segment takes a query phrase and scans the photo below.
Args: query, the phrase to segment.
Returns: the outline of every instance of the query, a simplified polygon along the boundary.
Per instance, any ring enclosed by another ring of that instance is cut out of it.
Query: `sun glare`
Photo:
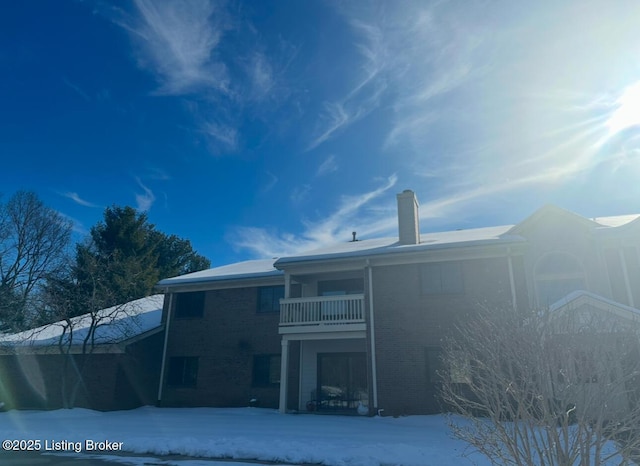
[[[633,126],[640,125],[640,81],[626,89],[617,101],[618,107],[611,115],[605,124],[609,129],[609,134],[614,134]]]

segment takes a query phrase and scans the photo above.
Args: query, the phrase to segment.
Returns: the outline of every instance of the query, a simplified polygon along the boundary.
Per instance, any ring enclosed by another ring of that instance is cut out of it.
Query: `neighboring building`
[[[155,295],[74,318],[70,322],[62,321],[16,334],[0,336],[0,399],[5,408],[38,409],[54,409],[64,407],[70,402],[72,406],[103,410],[128,409],[155,403],[159,378],[163,339],[161,320],[163,301],[163,295]]]
[[[346,242],[332,247],[277,259],[250,261],[163,280],[157,286],[165,295],[165,343],[158,400],[162,406],[243,406],[254,404],[294,411],[355,412],[359,405],[391,415],[439,412],[436,374],[442,340],[456,320],[480,306],[509,306],[515,310],[549,306],[578,289],[625,309],[637,309],[640,304],[640,215],[588,219],[554,206],[545,206],[517,225],[420,234],[417,199],[411,190],[398,195],[399,237]]]
[[[637,402],[640,391],[640,344],[638,332],[640,321],[640,310],[585,291],[574,291],[550,306],[548,316],[552,318],[548,322],[551,335],[548,342],[555,358],[551,367],[562,368],[556,371],[556,380],[548,397],[563,401],[564,406],[574,406],[578,415],[587,415],[594,419],[617,420],[627,419],[630,412],[637,413]]]

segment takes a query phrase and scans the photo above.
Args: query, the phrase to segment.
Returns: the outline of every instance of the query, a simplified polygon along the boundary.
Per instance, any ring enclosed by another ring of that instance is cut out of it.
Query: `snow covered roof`
[[[618,227],[626,225],[640,218],[640,214],[635,214],[633,215],[621,215],[617,216],[601,217],[593,218],[593,221],[605,227]]]
[[[417,244],[400,244],[397,238],[384,238],[342,243],[282,258],[276,262],[276,266],[290,263],[316,260],[355,257],[370,256],[385,254],[417,252],[434,249],[462,247],[478,244],[506,243],[524,241],[522,237],[506,234],[513,226],[501,226],[421,234],[421,242]]]
[[[251,260],[222,266],[192,273],[161,280],[156,286],[160,288],[164,286],[172,286],[186,284],[192,284],[205,282],[253,278],[260,278],[276,276],[280,276],[284,273],[274,268],[274,263],[278,258],[267,259]]]
[[[617,310],[627,314],[631,317],[640,318],[640,310],[634,308],[612,300],[591,292],[582,290],[578,290],[570,293],[553,304],[549,307],[549,311],[553,312],[557,312],[563,309],[574,309],[586,304],[590,304],[603,310]]]
[[[344,242],[280,258],[253,260],[236,263],[162,280],[157,284],[157,288],[234,280],[240,280],[283,276],[281,269],[287,265],[301,262],[376,256],[388,254],[414,253],[431,250],[467,247],[481,245],[506,244],[525,242],[526,240],[520,233],[523,227],[549,212],[559,212],[570,217],[573,217],[590,227],[605,230],[630,224],[640,220],[640,215],[629,215],[589,219],[553,205],[547,205],[538,210],[528,218],[516,225],[509,225],[430,233],[424,233],[420,235],[421,240],[419,244],[400,244],[397,237],[381,238]]]
[[[85,314],[71,319],[72,335],[72,345],[80,345],[88,335],[91,328],[92,321],[97,321],[94,336],[95,344],[110,344],[119,343],[123,341],[160,327],[164,297],[161,293],[102,310],[95,313],[93,320],[91,314]],[[70,334],[68,322],[61,321],[14,334],[0,336],[0,346],[22,347],[35,346],[56,346],[63,335],[65,344],[69,343]]]
[[[467,246],[480,242],[488,243],[493,242],[504,242],[523,241],[523,238],[504,235],[512,226],[501,226],[436,233],[429,233],[421,235],[421,243],[417,245],[401,245],[396,238],[381,238],[366,240],[345,242],[282,258],[251,260],[222,266],[210,269],[161,280],[157,285],[157,288],[232,280],[275,277],[282,276],[283,272],[275,268],[282,264],[312,260],[356,257],[405,252],[415,252],[430,249]]]

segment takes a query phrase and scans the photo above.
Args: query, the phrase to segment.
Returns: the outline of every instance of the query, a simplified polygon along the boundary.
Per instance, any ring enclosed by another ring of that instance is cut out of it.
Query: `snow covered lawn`
[[[312,463],[340,466],[374,466],[383,465],[428,466],[462,464],[489,465],[484,458],[476,454],[472,455],[473,463],[463,456],[467,445],[451,437],[443,416],[413,416],[401,418],[379,417],[374,418],[312,415],[283,415],[274,410],[254,408],[184,408],[180,409],[146,407],[129,411],[99,412],[82,409],[49,411],[11,411],[0,414],[0,439],[40,440],[42,449],[57,442],[82,442],[84,447],[85,440],[123,442],[122,451],[159,455],[176,454],[205,457],[266,460],[287,463]]]

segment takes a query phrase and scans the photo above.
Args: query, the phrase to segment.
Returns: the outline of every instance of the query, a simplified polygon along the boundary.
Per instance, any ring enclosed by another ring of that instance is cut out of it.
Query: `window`
[[[594,355],[585,351],[579,351],[575,356],[574,364],[575,366],[576,381],[579,383],[598,383],[598,372]]]
[[[574,291],[580,290],[585,288],[584,274],[581,266],[573,256],[563,253],[552,253],[543,257],[538,263],[535,270],[535,276],[538,301],[538,305],[543,306],[549,306]]]
[[[252,385],[255,387],[265,387],[280,384],[281,360],[281,355],[255,355],[253,359],[253,374]]]
[[[171,386],[182,387],[195,387],[196,385],[198,372],[198,357],[172,357],[169,361],[169,366],[167,384]]]
[[[357,294],[362,294],[364,289],[364,280],[361,278],[353,278],[355,279],[332,280],[326,280],[318,281],[317,287],[318,287],[318,296],[340,295]]]
[[[450,363],[449,370],[449,376],[452,383],[463,384],[469,384],[471,381],[471,365],[469,355],[461,351],[455,351],[451,356],[449,363]]]
[[[463,293],[464,289],[462,266],[461,262],[449,262],[445,263],[440,263],[426,264],[422,266],[421,271],[422,289],[423,293],[428,295],[439,294],[456,294]]]
[[[469,384],[471,379],[471,367],[469,357],[466,353],[459,351],[455,351],[445,356],[447,360],[443,360],[443,350],[439,347],[427,347],[425,350],[425,358],[427,382],[434,385],[442,383],[444,376],[450,383],[459,384]]]
[[[177,319],[184,318],[195,318],[202,317],[204,312],[205,292],[190,292],[186,293],[180,293],[176,294],[175,316]]]
[[[280,308],[279,300],[284,297],[284,286],[270,286],[268,287],[262,287],[258,288],[258,312],[279,312]]]
[[[437,347],[430,347],[425,350],[426,373],[427,379],[428,384],[437,384],[441,383],[442,359],[442,352],[441,348]]]

